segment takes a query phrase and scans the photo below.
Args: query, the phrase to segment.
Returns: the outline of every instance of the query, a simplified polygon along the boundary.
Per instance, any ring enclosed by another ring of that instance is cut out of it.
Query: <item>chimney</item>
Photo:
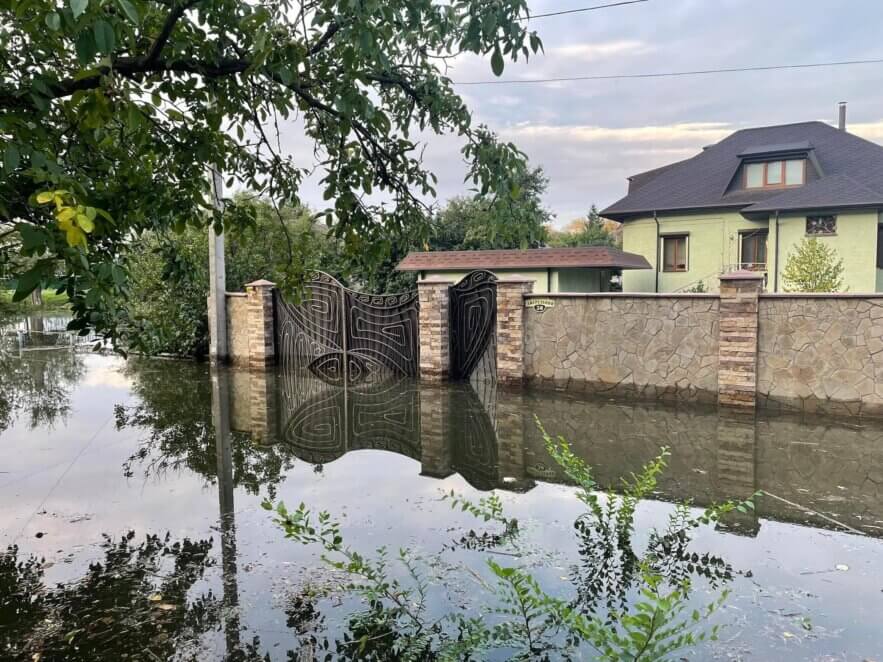
[[[847,102],[841,101],[839,104],[839,119],[838,128],[842,131],[846,131],[846,118]]]

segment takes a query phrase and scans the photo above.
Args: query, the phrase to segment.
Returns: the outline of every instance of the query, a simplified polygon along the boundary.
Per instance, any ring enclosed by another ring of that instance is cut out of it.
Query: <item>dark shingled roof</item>
[[[545,248],[522,250],[481,250],[424,252],[412,251],[395,268],[400,271],[457,271],[481,269],[580,268],[650,269],[650,265],[643,256],[626,252],[616,248],[603,246],[587,246],[568,248]]]
[[[740,130],[689,159],[630,177],[629,194],[601,212],[603,216],[620,221],[655,212],[733,208],[747,214],[820,208],[883,207],[883,147],[818,121]],[[782,153],[806,153],[809,157],[806,185],[785,189],[746,190],[732,184],[744,160]]]

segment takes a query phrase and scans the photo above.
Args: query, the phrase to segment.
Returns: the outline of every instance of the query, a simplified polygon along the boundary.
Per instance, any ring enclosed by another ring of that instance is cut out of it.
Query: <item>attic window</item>
[[[832,235],[836,234],[836,216],[832,215],[822,215],[818,216],[806,216],[806,235]]]
[[[769,188],[778,188],[803,185],[805,181],[805,159],[790,159],[765,162],[746,163],[744,167],[744,184],[746,189]]]

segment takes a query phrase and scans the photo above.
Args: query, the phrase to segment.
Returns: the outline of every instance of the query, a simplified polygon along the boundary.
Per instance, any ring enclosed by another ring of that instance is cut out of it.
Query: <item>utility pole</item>
[[[211,360],[222,362],[228,359],[226,308],[225,255],[225,241],[223,232],[217,234],[211,225],[208,230],[210,286],[208,302],[208,308],[210,347],[209,352]],[[211,169],[213,205],[216,211],[222,212],[224,208],[222,196],[223,184],[220,171],[214,167]]]

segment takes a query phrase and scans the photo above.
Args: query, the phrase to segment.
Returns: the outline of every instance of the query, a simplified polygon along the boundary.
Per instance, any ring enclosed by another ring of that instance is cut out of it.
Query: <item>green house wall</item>
[[[653,217],[625,221],[623,228],[623,250],[643,255],[654,268],[650,270],[623,272],[623,290],[627,292],[656,292],[656,277],[658,271],[658,292],[672,292],[691,288],[701,281],[709,292],[718,290],[718,274],[740,263],[740,232],[768,228],[766,291],[784,291],[780,270],[790,254],[805,236],[806,215],[779,215],[778,249],[774,218],[758,221],[747,219],[737,212],[711,213],[659,216],[659,235],[684,234],[688,236],[687,271],[673,273],[660,271],[657,262],[657,228]],[[837,234],[832,236],[819,236],[820,240],[833,247],[844,262],[844,291],[863,293],[882,291],[883,278],[879,277],[876,262],[878,214],[876,211],[837,213]]]

